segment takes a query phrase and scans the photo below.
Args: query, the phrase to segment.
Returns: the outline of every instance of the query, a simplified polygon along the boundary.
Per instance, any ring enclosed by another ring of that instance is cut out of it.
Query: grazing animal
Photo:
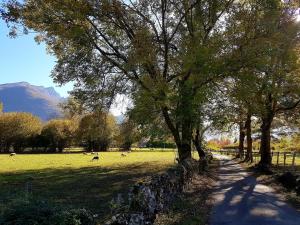
[[[82,154],[87,155],[89,154],[85,152]]]
[[[10,153],[10,157],[15,156],[17,154],[15,153]]]
[[[126,153],[122,153],[121,155],[122,157],[126,157],[128,155]]]
[[[99,160],[99,157],[97,152],[96,154],[92,159],[92,161],[97,160]]]

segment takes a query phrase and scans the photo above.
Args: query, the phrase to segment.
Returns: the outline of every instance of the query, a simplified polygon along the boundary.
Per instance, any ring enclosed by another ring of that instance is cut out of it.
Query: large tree
[[[240,51],[236,51],[236,56],[241,64],[241,68],[240,73],[245,75],[250,78],[246,80],[249,87],[248,92],[252,94],[248,101],[251,107],[249,109],[261,120],[261,145],[260,149],[261,157],[260,165],[264,168],[268,168],[271,164],[270,136],[271,127],[274,117],[282,112],[296,108],[300,102],[300,89],[299,80],[300,76],[299,69],[299,39],[300,25],[297,21],[295,6],[288,1],[273,0],[269,1],[250,0],[245,2],[236,15],[240,19],[235,19],[238,23],[234,24],[232,31],[237,35],[232,35],[234,46]]]
[[[224,49],[222,38],[226,28],[225,24],[230,13],[230,9],[234,0],[183,0],[179,1],[163,0],[87,0],[72,1],[68,0],[29,0],[24,2],[11,1],[1,15],[8,21],[23,25],[28,28],[38,32],[37,40],[46,42],[49,51],[57,57],[58,61],[53,73],[53,79],[62,84],[72,81],[76,81],[75,95],[91,105],[99,105],[109,107],[116,94],[130,94],[140,88],[148,93],[159,109],[178,147],[180,161],[191,157],[191,147],[192,133],[195,115],[194,105],[195,97],[203,86],[224,75],[224,57],[231,52]],[[16,33],[13,25],[11,35]]]

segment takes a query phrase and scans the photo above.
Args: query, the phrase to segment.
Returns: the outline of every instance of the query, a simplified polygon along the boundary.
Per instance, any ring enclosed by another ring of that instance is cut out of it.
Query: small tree
[[[71,145],[77,129],[75,121],[63,119],[54,119],[52,120],[51,120],[43,127],[41,135],[42,135],[44,141],[44,145],[49,151],[56,152],[57,149],[61,153],[65,148],[70,146]]]
[[[124,122],[119,125],[119,134],[117,137],[117,141],[122,149],[123,150],[130,150],[133,143],[137,141],[140,135],[139,130],[138,132],[137,125],[130,119],[126,119]]]
[[[14,149],[14,151],[19,152],[23,151],[28,145],[30,139],[40,134],[42,126],[41,122],[39,118],[29,113],[20,113],[15,112],[11,113],[4,113],[0,115],[0,144],[4,151],[8,152],[12,146]]]
[[[84,116],[81,120],[79,124],[78,134],[81,140],[85,145],[86,149],[89,151],[108,151],[109,146],[113,139],[113,137],[116,133],[117,128],[115,119],[113,115],[101,112],[95,112]]]

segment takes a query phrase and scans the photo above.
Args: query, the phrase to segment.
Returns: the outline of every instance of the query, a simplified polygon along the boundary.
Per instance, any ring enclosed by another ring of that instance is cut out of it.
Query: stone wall
[[[110,202],[112,215],[112,219],[104,224],[106,225],[150,225],[154,223],[157,213],[166,211],[169,208],[176,196],[184,191],[192,181],[194,175],[198,172],[200,167],[198,162],[195,160],[186,160],[186,161],[176,166],[176,168],[171,169],[164,173],[159,175],[152,176],[149,180],[138,183],[131,188],[128,194],[125,198],[120,194]]]

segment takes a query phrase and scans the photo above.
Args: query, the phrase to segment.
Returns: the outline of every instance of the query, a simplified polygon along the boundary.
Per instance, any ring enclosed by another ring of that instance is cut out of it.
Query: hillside
[[[0,84],[0,100],[4,106],[4,112],[11,112],[15,111],[20,112],[29,112],[39,117],[45,121],[57,117],[61,116],[61,113],[58,104],[64,100],[55,90],[53,87],[34,86],[26,82],[22,82],[18,83]]]

